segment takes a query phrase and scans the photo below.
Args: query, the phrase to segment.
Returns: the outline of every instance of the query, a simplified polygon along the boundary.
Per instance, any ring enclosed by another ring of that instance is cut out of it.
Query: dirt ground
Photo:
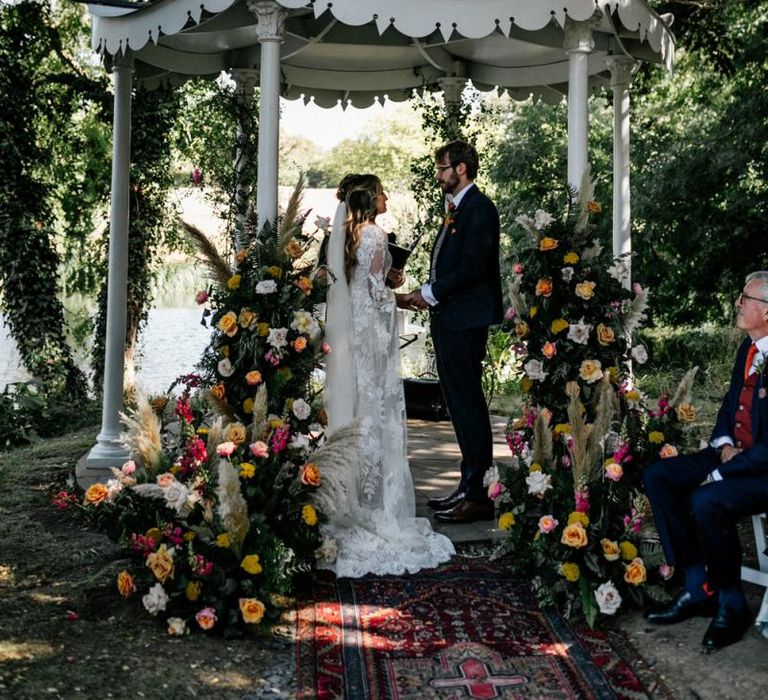
[[[115,575],[124,563],[111,541],[50,508],[49,492],[73,473],[75,462],[93,445],[96,428],[0,455],[0,697],[21,700],[43,698],[260,698],[293,696],[294,649],[290,619],[263,638],[227,639],[194,634],[184,638],[170,638],[161,624],[139,609],[135,601],[123,601],[115,590]],[[700,652],[700,643],[707,621],[696,619],[668,629],[647,626],[639,613],[629,613],[617,621],[678,699],[726,700],[765,697],[768,692],[768,641],[752,629],[743,642],[707,657]],[[763,590],[749,585],[753,607],[756,611]]]

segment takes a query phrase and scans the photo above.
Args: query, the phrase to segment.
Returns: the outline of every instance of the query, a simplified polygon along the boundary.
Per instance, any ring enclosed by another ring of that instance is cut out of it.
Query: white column
[[[280,67],[280,45],[283,41],[286,12],[273,0],[249,0],[249,9],[258,19],[256,31],[260,49],[260,99],[257,182],[257,210],[260,226],[269,221],[275,223],[277,216],[277,201],[279,113]]]
[[[606,61],[611,73],[611,85],[613,93],[614,113],[613,160],[613,256],[626,255],[626,264],[630,265],[631,241],[630,174],[630,87],[636,63],[627,56],[610,56]],[[631,275],[623,282],[628,289],[631,285]]]
[[[122,465],[130,456],[130,450],[118,439],[121,433],[119,414],[123,407],[124,354],[126,330],[128,259],[129,196],[130,139],[131,125],[131,102],[133,58],[129,51],[113,56],[114,91],[113,144],[109,246],[106,340],[101,431],[95,445],[77,467],[77,476],[79,484],[86,486],[105,477],[112,477],[108,467]]]
[[[242,231],[246,213],[248,199],[252,186],[252,182],[245,182],[243,174],[249,165],[248,152],[243,146],[250,133],[249,124],[243,124],[241,117],[251,105],[255,87],[258,83],[258,72],[253,69],[235,69],[231,71],[231,76],[236,84],[236,92],[235,96],[238,104],[237,143],[235,161],[235,203],[236,211],[235,216],[238,230]]]
[[[468,81],[467,77],[449,76],[438,78],[438,83],[443,92],[444,99],[446,124],[448,131],[454,139],[462,138],[459,132],[458,116],[461,105],[461,100],[463,91]]]
[[[591,19],[584,21],[572,21],[566,18],[564,48],[569,60],[568,123],[568,182],[573,188],[580,189],[581,181],[588,164],[588,57],[595,47],[592,32],[595,21]]]

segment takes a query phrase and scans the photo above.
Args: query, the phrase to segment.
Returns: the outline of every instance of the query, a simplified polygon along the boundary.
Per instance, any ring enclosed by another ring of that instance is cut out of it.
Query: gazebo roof
[[[532,95],[550,101],[559,101],[567,91],[568,60],[563,48],[565,19],[586,20],[597,13],[594,29],[595,51],[589,55],[589,73],[595,81],[607,76],[606,57],[619,54],[672,67],[675,43],[667,19],[658,15],[642,0],[468,0],[276,0],[286,11],[285,40],[281,47],[282,96],[292,99],[313,97],[320,106],[332,106],[340,102],[363,107],[384,96],[394,100],[408,99],[413,90],[435,89],[444,77],[466,77],[480,90],[499,88],[519,100]],[[110,56],[128,47],[135,53],[137,77],[150,86],[167,80],[179,82],[196,75],[215,76],[225,70],[259,67],[260,49],[256,33],[257,18],[248,8],[249,0],[163,0],[132,8],[95,4],[88,6],[93,17],[92,47]]]

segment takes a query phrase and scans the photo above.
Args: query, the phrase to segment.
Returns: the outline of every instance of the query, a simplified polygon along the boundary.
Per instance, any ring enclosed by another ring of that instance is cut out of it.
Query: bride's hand
[[[387,278],[391,284],[392,288],[397,288],[401,286],[405,281],[405,277],[404,273],[402,269],[397,269],[393,268],[388,272]]]

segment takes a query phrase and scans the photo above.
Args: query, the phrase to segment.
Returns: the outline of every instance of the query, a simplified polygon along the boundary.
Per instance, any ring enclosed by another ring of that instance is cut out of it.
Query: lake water
[[[140,388],[149,393],[163,392],[179,376],[193,371],[208,343],[210,330],[200,325],[201,311],[196,308],[163,308],[150,310],[147,324],[142,334],[137,382]],[[0,391],[9,383],[28,379],[29,376],[21,365],[16,346],[0,316]]]

